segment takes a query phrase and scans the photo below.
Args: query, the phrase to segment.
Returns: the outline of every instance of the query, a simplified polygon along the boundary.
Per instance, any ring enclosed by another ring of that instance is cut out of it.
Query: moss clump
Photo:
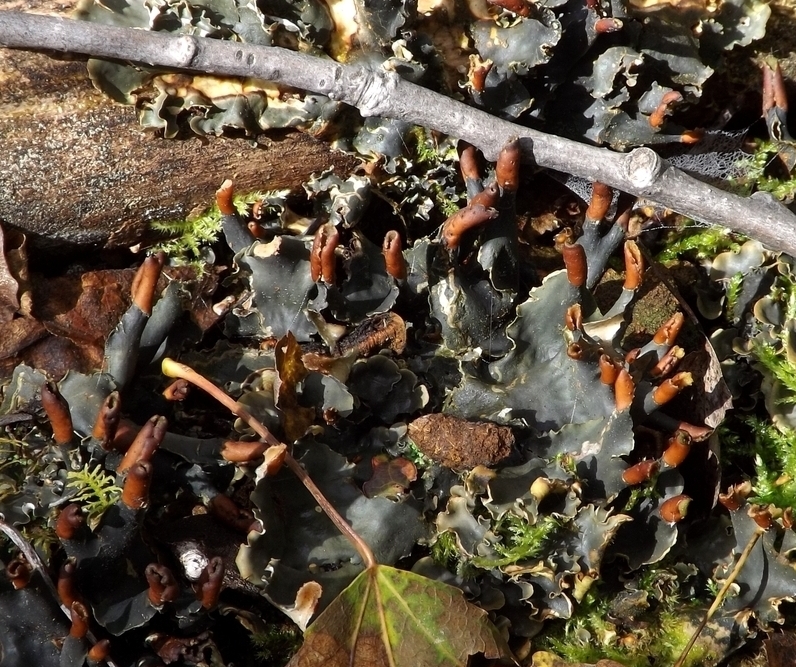
[[[755,452],[755,471],[756,477],[753,481],[753,494],[752,501],[761,504],[772,504],[783,509],[796,506],[796,431],[790,430],[781,431],[769,423],[753,418],[746,420],[753,433],[754,443],[750,449]]]
[[[167,238],[153,247],[152,252],[163,252],[178,264],[194,266],[200,272],[203,268],[203,249],[217,240],[221,231],[221,214],[216,204],[198,215],[181,220],[159,221],[151,223],[150,228]],[[246,215],[251,205],[268,197],[283,194],[283,192],[270,192],[266,194],[255,192],[235,196],[233,200],[239,214]]]
[[[624,513],[631,513],[644,499],[659,497],[660,495],[656,487],[655,481],[657,478],[657,473],[648,482],[632,487],[629,492],[625,503],[621,510]]]
[[[257,662],[265,667],[281,667],[286,664],[301,645],[303,638],[301,631],[295,626],[276,624],[269,624],[263,632],[253,632],[250,638],[252,643],[255,647]]]
[[[20,486],[28,479],[37,476],[43,467],[38,456],[34,455],[33,450],[24,439],[19,439],[13,436],[0,437],[0,504],[6,498],[11,496],[18,492]]]
[[[744,177],[737,180],[737,184],[747,192],[754,191],[761,191],[768,192],[778,199],[783,200],[792,200],[796,194],[796,177],[791,174],[783,176],[769,175],[770,168],[778,159],[777,143],[773,141],[760,141],[754,152],[741,166],[744,171]]]
[[[796,365],[789,361],[786,355],[782,351],[777,349],[769,344],[756,344],[753,348],[753,355],[757,361],[765,370],[769,374],[776,380],[781,383],[790,395],[779,399],[779,403],[792,403],[796,402]]]
[[[688,225],[671,237],[664,248],[655,258],[660,262],[667,262],[679,259],[706,260],[711,260],[720,253],[729,251],[738,252],[746,238],[723,227],[706,227],[692,221]]]
[[[624,624],[621,620],[613,620],[610,597],[599,583],[588,591],[571,618],[561,623],[541,639],[542,646],[560,656],[567,662],[592,664],[605,659],[613,660],[627,667],[649,667],[652,655],[656,664],[669,665],[675,662],[689,641],[703,613],[702,609],[684,608],[684,601],[677,591],[660,580],[657,575],[668,576],[664,570],[653,569],[644,580],[638,582],[639,590],[650,590],[650,597],[659,597],[645,613],[636,615],[633,620]],[[692,667],[715,664],[722,651],[706,636],[700,638],[688,654],[683,667]],[[660,597],[661,585],[667,593]]]
[[[431,557],[436,564],[447,569],[453,573],[458,569],[461,558],[461,554],[458,548],[455,535],[450,531],[439,533],[436,540],[431,544],[430,553]]]
[[[726,306],[725,311],[729,320],[733,320],[737,319],[735,315],[737,305],[742,292],[744,277],[742,273],[738,272],[728,280],[724,284],[726,299]]]
[[[68,486],[77,490],[71,499],[81,504],[88,523],[93,529],[97,526],[104,512],[118,501],[121,495],[122,489],[115,485],[113,477],[105,473],[98,463],[93,470],[86,464],[81,470],[67,472]]]
[[[498,521],[493,530],[503,540],[494,546],[499,558],[474,557],[471,562],[476,566],[483,569],[492,569],[506,566],[540,557],[546,550],[555,534],[562,526],[561,521],[555,517],[549,516],[540,517],[535,524],[531,524],[524,518],[508,513]]]
[[[436,140],[428,129],[420,127],[414,127],[410,132],[410,136],[413,141],[414,155],[415,162],[421,169],[433,176],[433,172],[441,169],[446,170],[446,166],[457,160],[453,144],[447,144],[446,149],[441,150]],[[443,216],[448,217],[460,209],[462,196],[451,196],[445,189],[442,182],[434,177],[426,178],[427,189]]]
[[[752,485],[752,496],[748,499],[754,503],[764,505],[770,504],[783,509],[796,506],[796,431],[789,429],[775,426],[768,420],[747,416],[736,418],[719,428],[723,467],[727,470],[731,470],[737,479],[738,471],[742,471],[750,480]]]
[[[776,304],[779,314],[777,318],[778,324],[765,324],[764,334],[752,340],[751,354],[762,374],[782,385],[777,390],[778,397],[775,403],[782,404],[796,404],[796,364],[793,360],[791,334],[793,324],[796,320],[796,281],[788,268],[783,271],[782,266],[767,297],[772,305]]]
[[[410,461],[419,469],[424,469],[429,468],[433,465],[433,461],[429,458],[419,449],[415,443],[410,440],[408,440],[407,446],[402,451],[402,456]]]

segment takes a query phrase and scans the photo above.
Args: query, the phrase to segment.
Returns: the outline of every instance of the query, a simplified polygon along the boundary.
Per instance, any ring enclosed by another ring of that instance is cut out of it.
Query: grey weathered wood
[[[645,198],[700,221],[725,226],[758,239],[767,246],[796,255],[796,216],[768,195],[762,194],[749,198],[733,195],[690,177],[657,156],[651,149],[641,148],[622,154],[557,137],[507,122],[401,79],[396,73],[334,62],[276,47],[266,47],[187,36],[172,35],[13,12],[0,12],[0,45],[29,49],[43,49],[134,61],[157,66],[224,75],[252,76],[320,93],[358,107],[363,115],[395,118],[422,125],[459,138],[477,147],[491,160],[511,137],[521,138],[525,161],[596,181]]]

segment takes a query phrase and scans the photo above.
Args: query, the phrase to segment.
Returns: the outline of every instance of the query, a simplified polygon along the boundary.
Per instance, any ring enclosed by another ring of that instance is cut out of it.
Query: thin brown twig
[[[166,357],[162,362],[162,371],[168,377],[185,379],[209,394],[252,428],[264,442],[271,446],[285,446],[271,432],[244,407],[212,382],[188,366]],[[366,568],[370,569],[378,564],[370,546],[358,535],[347,521],[326,498],[298,461],[286,450],[284,462],[298,478],[338,529],[349,541],[360,555]]]
[[[713,603],[698,626],[673,667],[682,667],[688,655],[704,628],[722,604],[724,599],[732,584],[740,573],[748,558],[759,539],[766,530],[758,528],[752,535],[740,556],[735,566],[717,595]]]

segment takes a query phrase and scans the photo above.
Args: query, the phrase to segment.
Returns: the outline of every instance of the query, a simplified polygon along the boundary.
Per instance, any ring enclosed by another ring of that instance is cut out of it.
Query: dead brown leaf
[[[774,632],[764,643],[765,652],[768,662],[769,667],[796,667],[796,633],[787,630],[782,632]]]
[[[45,327],[38,321],[32,318],[24,317],[18,317],[0,325],[0,359],[4,359],[18,355],[23,350],[30,345],[39,340],[47,334]]]
[[[118,323],[121,316],[130,305],[130,288],[135,271],[131,270],[107,270],[87,272],[81,275],[70,275],[53,278],[38,277],[34,279],[34,315],[43,322],[50,333],[67,338],[77,343],[104,346],[106,339]]]
[[[12,243],[12,233],[8,233],[0,227],[0,262],[0,323],[10,322],[19,311],[20,307],[19,294],[19,284],[16,278],[13,266],[14,261],[9,261],[7,254],[9,247]]]
[[[363,492],[368,498],[379,497],[393,498],[400,497],[406,490],[410,483],[417,479],[417,467],[410,461],[402,457],[391,459],[387,454],[380,454],[372,458],[373,473],[370,479],[363,484]]]

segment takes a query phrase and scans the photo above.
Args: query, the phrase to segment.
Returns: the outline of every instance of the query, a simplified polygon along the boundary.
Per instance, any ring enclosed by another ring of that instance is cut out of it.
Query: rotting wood
[[[226,177],[234,178],[238,192],[296,187],[314,173],[333,166],[344,174],[359,162],[356,158],[331,151],[325,143],[295,131],[274,131],[260,139],[256,149],[247,140],[212,137],[164,140],[139,126],[134,109],[114,103],[93,88],[83,61],[50,58],[38,53],[0,48],[0,223],[14,225],[41,242],[126,246],[139,240],[152,220],[182,218],[195,208],[211,206],[215,190]],[[27,0],[23,7],[48,11],[60,6],[49,0],[43,3]]]

